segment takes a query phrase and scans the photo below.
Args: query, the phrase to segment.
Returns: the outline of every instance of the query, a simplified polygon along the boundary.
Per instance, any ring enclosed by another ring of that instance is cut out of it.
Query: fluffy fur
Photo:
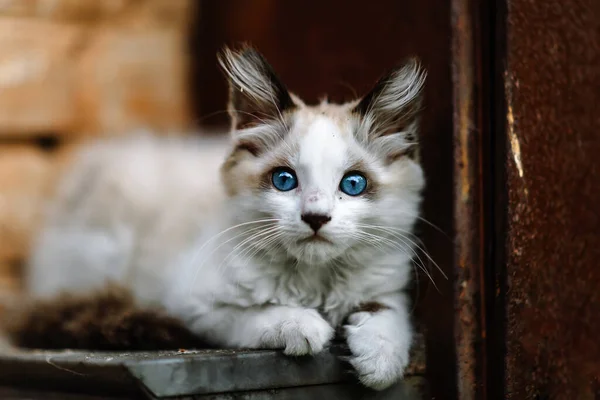
[[[226,50],[219,59],[230,82],[230,112],[233,120],[231,140],[169,139],[141,135],[126,139],[109,139],[90,145],[75,162],[49,212],[49,219],[34,248],[28,279],[30,293],[39,298],[51,298],[64,291],[83,294],[113,281],[129,289],[140,306],[160,306],[203,340],[219,347],[282,348],[287,355],[314,354],[327,346],[340,323],[352,354],[350,361],[364,385],[383,390],[401,377],[408,361],[413,335],[405,289],[410,280],[415,249],[412,231],[419,212],[424,177],[416,155],[418,120],[424,75],[415,60],[383,77],[369,94],[356,101],[340,105],[325,102],[311,107],[288,91],[263,57],[250,47],[237,51]],[[352,197],[339,190],[340,181],[349,171],[359,171],[369,180],[365,193]],[[287,192],[277,191],[271,182],[272,171],[280,166],[296,172],[299,187]],[[303,215],[318,215],[330,219],[316,233],[303,219]]]

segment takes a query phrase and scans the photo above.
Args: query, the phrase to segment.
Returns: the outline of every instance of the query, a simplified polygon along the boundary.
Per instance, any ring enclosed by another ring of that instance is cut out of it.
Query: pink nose
[[[325,224],[331,220],[331,216],[319,214],[315,214],[309,213],[311,214],[303,214],[301,217],[302,221],[303,221],[309,225],[315,233]]]

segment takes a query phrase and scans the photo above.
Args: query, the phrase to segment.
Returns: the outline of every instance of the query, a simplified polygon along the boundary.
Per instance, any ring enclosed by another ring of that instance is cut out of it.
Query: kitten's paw
[[[333,337],[334,329],[321,316],[317,311],[309,309],[298,309],[293,311],[279,322],[263,336],[264,343],[269,347],[284,348],[284,354],[295,356],[320,353]]]
[[[352,355],[347,359],[357,372],[359,379],[363,385],[376,390],[384,390],[401,379],[409,360],[409,345],[403,345],[401,340],[384,334],[387,330],[379,326],[378,321],[370,313],[360,312],[352,315],[348,318],[349,324],[344,327],[348,345]],[[404,332],[395,332],[395,335],[402,335]]]

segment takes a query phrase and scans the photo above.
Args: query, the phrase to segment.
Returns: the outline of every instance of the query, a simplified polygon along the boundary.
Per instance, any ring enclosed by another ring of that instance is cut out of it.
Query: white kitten
[[[28,282],[31,294],[47,298],[62,291],[85,292],[111,281],[129,287],[141,304],[159,305],[181,320],[200,337],[219,346],[280,349],[291,356],[320,352],[332,338],[336,327],[344,322],[353,365],[364,385],[382,390],[401,378],[408,361],[412,332],[405,290],[411,275],[414,250],[410,236],[418,214],[424,179],[417,157],[416,142],[424,74],[414,61],[382,78],[368,95],[357,101],[341,105],[323,103],[310,107],[287,91],[265,60],[252,48],[234,52],[226,50],[220,60],[230,82],[230,112],[233,122],[232,144],[223,140],[158,138],[144,135],[123,139],[108,139],[95,143],[80,154],[52,206],[47,223],[34,248]]]

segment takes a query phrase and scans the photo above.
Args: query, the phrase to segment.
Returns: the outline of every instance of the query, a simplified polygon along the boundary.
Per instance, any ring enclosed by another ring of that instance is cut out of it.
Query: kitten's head
[[[360,99],[341,105],[325,103],[309,107],[286,89],[265,59],[253,48],[245,48],[239,51],[225,50],[219,60],[230,82],[230,104],[234,149],[222,169],[224,183],[230,195],[237,198],[241,213],[251,219],[273,219],[270,233],[256,239],[284,251],[301,262],[321,264],[366,248],[388,250],[383,237],[398,242],[394,235],[405,235],[411,231],[417,217],[424,177],[418,159],[418,118],[422,102],[422,91],[425,75],[415,59],[381,77],[371,91]]]

